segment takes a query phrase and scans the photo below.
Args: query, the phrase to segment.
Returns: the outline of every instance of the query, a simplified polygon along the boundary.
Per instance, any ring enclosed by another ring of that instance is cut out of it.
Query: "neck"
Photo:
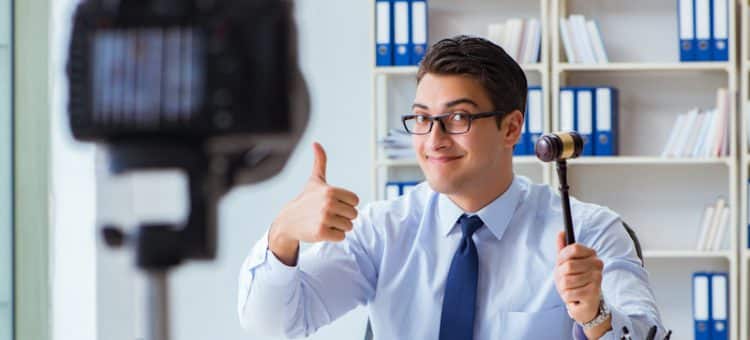
[[[485,180],[481,180],[474,184],[470,190],[458,193],[448,194],[447,196],[457,205],[463,210],[467,212],[476,212],[486,206],[505,193],[510,186],[513,180],[513,176],[512,166],[506,171],[499,171],[500,175],[492,178],[489,181]]]

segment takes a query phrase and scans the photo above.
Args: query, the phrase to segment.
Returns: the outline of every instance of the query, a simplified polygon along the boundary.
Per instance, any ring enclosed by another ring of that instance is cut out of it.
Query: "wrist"
[[[296,265],[299,245],[299,240],[295,239],[284,233],[283,228],[279,228],[274,222],[271,227],[268,234],[268,248],[281,262],[289,266],[293,266]]]
[[[584,329],[584,333],[588,339],[598,339],[605,335],[608,332],[612,330],[611,317],[610,315],[604,322],[595,327],[588,329]]]
[[[583,329],[588,339],[597,339],[612,329],[611,324],[611,312],[603,297],[600,297],[600,299],[597,311],[592,319],[584,323],[579,323]]]

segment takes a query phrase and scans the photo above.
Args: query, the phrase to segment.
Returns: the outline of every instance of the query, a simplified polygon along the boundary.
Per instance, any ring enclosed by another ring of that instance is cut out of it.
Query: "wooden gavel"
[[[561,200],[564,217],[566,246],[575,242],[575,237],[572,222],[570,207],[567,179],[567,164],[566,160],[578,157],[582,151],[584,142],[581,136],[577,132],[572,131],[568,132],[556,132],[543,135],[535,142],[535,155],[543,162],[547,162],[556,161],[556,167],[559,179],[560,187]]]

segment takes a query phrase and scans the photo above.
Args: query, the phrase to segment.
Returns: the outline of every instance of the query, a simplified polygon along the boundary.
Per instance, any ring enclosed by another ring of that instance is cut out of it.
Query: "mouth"
[[[432,156],[426,155],[425,158],[429,163],[441,164],[445,164],[459,159],[463,157],[464,156]]]

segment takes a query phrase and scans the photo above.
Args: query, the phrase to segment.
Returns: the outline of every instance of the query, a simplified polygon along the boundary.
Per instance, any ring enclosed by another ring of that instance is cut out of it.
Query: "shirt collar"
[[[522,195],[522,188],[523,184],[515,174],[511,184],[503,194],[475,213],[466,213],[446,195],[438,193],[438,221],[440,229],[443,235],[448,235],[454,228],[457,225],[458,219],[462,214],[473,215],[478,215],[492,233],[497,239],[501,238],[515,212]]]

